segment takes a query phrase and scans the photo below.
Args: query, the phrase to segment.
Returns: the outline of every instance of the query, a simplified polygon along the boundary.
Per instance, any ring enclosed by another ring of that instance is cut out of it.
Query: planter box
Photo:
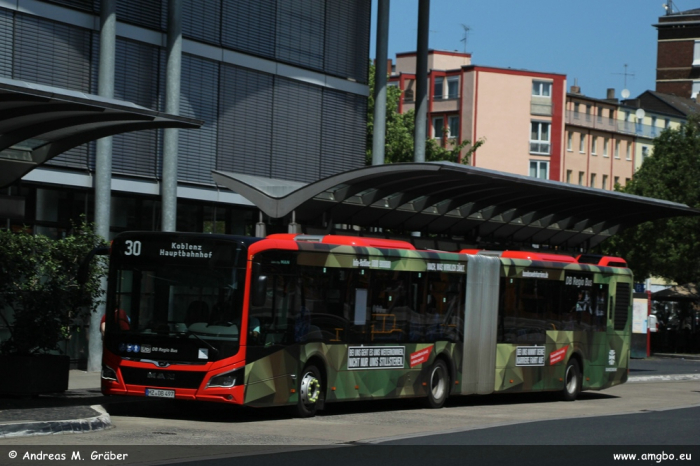
[[[32,355],[28,356],[10,355],[0,355],[0,393],[16,395],[36,395],[46,393],[65,392],[68,388],[68,382],[70,366],[70,357],[66,355]]]

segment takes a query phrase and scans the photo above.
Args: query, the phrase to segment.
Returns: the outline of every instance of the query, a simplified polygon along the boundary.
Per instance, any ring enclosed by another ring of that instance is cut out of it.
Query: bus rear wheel
[[[565,377],[565,386],[561,393],[561,397],[563,401],[572,401],[576,400],[581,391],[582,381],[582,375],[578,361],[573,358],[569,360],[566,368]]]
[[[450,378],[448,369],[446,363],[442,360],[438,359],[430,368],[428,374],[428,380],[427,387],[428,391],[426,399],[424,401],[425,406],[432,409],[437,409],[443,406],[448,397],[450,388]]]
[[[305,366],[299,381],[298,392],[298,401],[296,407],[296,415],[302,418],[313,417],[316,413],[322,393],[321,374],[318,368],[313,365]]]

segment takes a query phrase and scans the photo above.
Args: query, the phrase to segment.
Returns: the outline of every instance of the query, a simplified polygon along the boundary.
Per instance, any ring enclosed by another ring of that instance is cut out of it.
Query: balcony
[[[573,111],[567,111],[565,118],[565,123],[569,125],[582,127],[623,134],[632,135],[639,137],[652,139],[660,135],[664,128],[655,127],[638,123],[607,118]]]

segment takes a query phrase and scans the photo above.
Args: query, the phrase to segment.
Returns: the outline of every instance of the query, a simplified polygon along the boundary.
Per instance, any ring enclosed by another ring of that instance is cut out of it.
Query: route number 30
[[[130,255],[139,256],[141,253],[141,243],[140,241],[136,241],[126,240],[125,243],[126,250],[125,251],[125,255],[130,256]]]

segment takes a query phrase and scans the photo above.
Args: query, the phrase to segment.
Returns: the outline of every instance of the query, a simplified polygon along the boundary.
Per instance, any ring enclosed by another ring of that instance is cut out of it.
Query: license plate
[[[145,391],[145,395],[147,396],[154,397],[171,398],[175,398],[175,390],[152,389],[146,389]]]

